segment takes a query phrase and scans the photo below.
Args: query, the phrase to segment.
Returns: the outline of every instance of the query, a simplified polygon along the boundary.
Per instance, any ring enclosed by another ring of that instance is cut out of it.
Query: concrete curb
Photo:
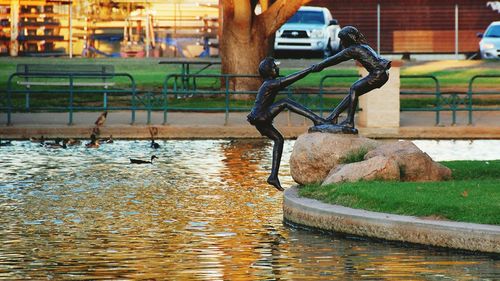
[[[189,126],[181,125],[108,125],[100,128],[100,137],[107,137],[111,134],[114,139],[151,139],[149,127],[156,127],[158,134],[154,137],[157,139],[210,139],[251,138],[261,138],[260,134],[253,126],[247,126],[199,125],[193,125]],[[42,135],[46,138],[53,138],[57,137],[68,138],[79,138],[88,139],[92,131],[93,126],[79,125],[68,126],[64,125],[26,125],[24,126],[0,126],[0,138],[5,139],[28,139],[33,136],[38,137]],[[294,138],[306,132],[308,127],[285,127],[280,130],[285,138]]]
[[[158,130],[157,139],[198,139],[231,138],[260,138],[261,136],[255,128],[249,125],[141,125],[134,125],[114,124],[101,127],[101,136],[107,136],[112,135],[117,139],[150,139],[149,127],[156,127]],[[390,128],[367,128],[359,127],[359,134],[365,137],[380,139],[500,139],[500,127],[467,127],[412,127]],[[93,126],[87,125],[75,125],[71,126],[63,125],[26,125],[4,126],[0,125],[0,138],[5,139],[28,139],[33,136],[38,137],[43,135],[47,138],[61,137],[86,138],[90,136]],[[280,126],[278,127],[286,139],[295,138],[307,132],[309,126]]]
[[[297,224],[326,230],[367,237],[435,246],[465,250],[495,253],[500,253],[500,226],[490,225],[420,219],[415,217],[387,214],[349,208],[337,205],[331,205],[312,199],[299,197],[297,187],[293,187],[284,191],[283,211],[285,219]]]

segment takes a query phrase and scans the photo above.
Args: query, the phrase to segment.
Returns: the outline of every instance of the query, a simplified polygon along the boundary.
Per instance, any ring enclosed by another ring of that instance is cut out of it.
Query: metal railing
[[[500,89],[491,91],[474,91],[473,86],[474,82],[479,79],[493,79],[495,78],[499,80],[499,83],[496,85],[500,85],[500,75],[491,74],[493,75],[476,75],[471,78],[468,85],[468,90],[467,94],[468,100],[467,106],[468,114],[468,121],[469,125],[473,123],[473,111],[500,111],[500,107],[496,106],[497,107],[473,107],[473,95],[500,95]]]
[[[237,78],[260,79],[255,75],[209,74],[170,74],[164,78],[162,91],[141,91],[137,89],[135,80],[130,74],[124,73],[102,74],[79,74],[73,73],[63,74],[35,73],[29,74],[16,72],[9,77],[7,85],[7,94],[2,107],[7,113],[7,126],[12,124],[12,111],[33,110],[44,110],[65,111],[69,112],[68,121],[69,125],[73,124],[73,113],[77,110],[131,110],[131,125],[136,122],[136,111],[144,109],[147,113],[147,123],[151,124],[152,111],[163,111],[163,124],[167,124],[169,111],[217,112],[224,112],[224,124],[228,123],[230,112],[249,111],[253,104],[253,98],[248,99],[244,102],[237,102],[237,95],[256,95],[257,91],[239,91],[231,89],[231,80]],[[469,124],[473,124],[473,111],[500,111],[499,106],[479,107],[473,105],[473,97],[477,95],[500,95],[500,90],[486,91],[480,91],[474,90],[475,82],[479,79],[499,79],[500,75],[476,75],[470,79],[467,93],[461,93],[453,92],[445,93],[441,91],[439,80],[434,75],[401,75],[400,79],[426,79],[432,81],[433,85],[432,90],[424,90],[400,91],[401,96],[430,96],[434,98],[431,106],[402,107],[400,111],[435,111],[435,124],[439,125],[441,121],[441,112],[452,112],[452,125],[456,124],[456,114],[460,111],[468,111]],[[325,97],[337,95],[345,96],[349,89],[337,89],[333,90],[325,86],[327,80],[348,78],[357,79],[361,76],[354,74],[324,75],[320,80],[318,91],[305,91],[290,87],[281,92],[279,97],[287,97],[298,101],[323,115],[325,109]],[[39,93],[61,94],[68,99],[64,106],[34,106],[30,105],[29,95]],[[90,94],[103,94],[102,106],[75,105],[75,95]],[[91,79],[120,81],[121,88],[116,87],[106,88],[91,86],[81,86],[85,84],[92,85]],[[214,98],[219,100],[208,107],[203,99],[198,106],[195,100],[186,105],[180,102],[193,97]],[[125,105],[114,106],[108,103],[108,95],[125,95]],[[33,81],[41,80],[48,81],[46,85],[26,88],[21,86],[17,81],[28,81]],[[26,104],[19,104],[19,96],[17,96],[17,104],[13,105],[13,95],[26,94]],[[82,83],[83,78],[86,82]]]
[[[128,73],[97,74],[79,73],[59,73],[55,74],[45,73],[29,73],[17,72],[10,75],[7,82],[6,101],[5,107],[7,114],[7,125],[12,125],[12,112],[16,110],[30,110],[34,109],[41,110],[53,110],[68,111],[68,125],[73,125],[73,114],[75,110],[131,110],[131,123],[135,123],[136,101],[136,84],[134,78]],[[39,93],[60,94],[67,95],[68,101],[67,106],[52,106],[36,107],[30,106],[29,94]],[[74,99],[76,94],[88,94],[95,93],[103,94],[103,107],[87,106],[75,106]],[[124,89],[112,88],[101,88],[97,89],[89,80],[96,79],[115,79],[121,77],[127,79],[130,86]],[[119,94],[124,94],[131,95],[131,106],[119,107],[108,106],[107,100],[108,94]],[[26,99],[24,106],[15,106],[13,103],[13,94],[24,94]],[[14,88],[14,84],[15,80],[26,81],[30,80],[32,84],[28,84],[26,88],[20,87]],[[36,79],[44,80],[43,84],[36,84]],[[37,85],[37,87],[32,88],[33,85]]]
[[[227,124],[230,112],[247,111],[251,109],[251,106],[243,107],[236,107],[230,105],[231,96],[244,95],[256,95],[258,91],[239,91],[231,90],[230,80],[234,78],[238,78],[261,79],[256,75],[213,74],[208,74],[204,75],[200,74],[171,74],[166,76],[164,81],[162,94],[164,104],[155,106],[148,106],[148,124],[151,119],[151,110],[163,110],[163,124],[167,124],[168,120],[168,112],[174,110],[207,111],[224,111],[224,124]],[[322,116],[325,109],[324,100],[324,95],[345,95],[345,91],[327,91],[324,86],[325,80],[339,78],[359,78],[359,75],[347,74],[340,74],[336,75],[327,75],[321,78],[319,92],[311,93],[298,90],[291,86],[282,91],[281,95],[295,100],[303,104],[307,104],[316,103],[314,109],[319,111]],[[171,106],[167,101],[181,97],[191,97],[196,96],[223,96],[225,103],[223,107],[210,107],[191,108]],[[219,82],[218,89],[199,89],[200,79],[212,78]]]
[[[434,96],[434,107],[429,107],[401,108],[401,111],[434,111],[436,115],[436,125],[441,125],[441,112],[451,112],[451,125],[457,125],[457,112],[463,111],[467,111],[468,115],[468,123],[469,125],[473,123],[473,111],[500,111],[500,107],[473,107],[473,101],[474,95],[500,95],[500,90],[486,91],[474,91],[473,86],[474,82],[479,79],[499,79],[500,75],[492,75],[475,75],[469,80],[467,92],[459,92],[455,91],[451,92],[444,92],[441,90],[439,81],[434,75],[401,75],[400,79],[431,79],[434,83],[434,91],[405,91],[401,90],[400,93],[402,96],[407,95],[414,95],[418,96],[423,95],[427,95]]]
[[[421,107],[414,107],[400,108],[400,111],[435,111],[436,116],[435,119],[435,123],[436,125],[440,124],[440,112],[442,111],[441,100],[441,95],[440,84],[438,80],[435,76],[431,75],[400,75],[400,80],[407,79],[420,79],[418,80],[424,79],[431,80],[434,84],[434,91],[406,91],[400,90],[400,95],[402,96],[409,95],[407,96],[417,95],[421,95],[425,96],[429,95],[435,97],[435,102],[434,107],[429,108]]]
[[[171,74],[166,76],[164,80],[162,93],[163,97],[163,107],[149,107],[148,112],[148,124],[150,123],[151,109],[159,109],[163,111],[163,124],[167,124],[168,120],[168,112],[173,110],[194,111],[224,111],[224,124],[228,124],[229,114],[230,111],[245,111],[249,108],[230,107],[230,95],[255,95],[258,91],[241,91],[231,90],[231,79],[237,78],[260,79],[260,77],[256,75],[213,74]],[[177,107],[169,104],[169,99],[187,97],[191,97],[194,96],[224,96],[224,107],[202,107],[198,108],[188,107]],[[209,78],[215,80],[214,87],[217,87],[218,89],[209,88],[201,89],[197,86],[200,84],[200,79],[206,79]]]

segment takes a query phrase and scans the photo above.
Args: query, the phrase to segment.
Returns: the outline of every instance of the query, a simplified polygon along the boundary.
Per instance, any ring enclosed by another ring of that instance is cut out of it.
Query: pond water
[[[65,150],[47,149],[31,142],[15,142],[11,147],[0,147],[0,280],[252,280],[496,280],[500,275],[500,261],[498,256],[478,254],[349,238],[297,229],[283,224],[282,209],[282,194],[265,184],[270,167],[271,143],[260,140],[212,140],[178,141],[160,141],[161,148],[153,152],[147,141],[119,141],[93,149],[74,147]],[[286,141],[280,180],[286,188],[294,183],[289,176],[288,160],[294,141]],[[129,157],[148,159],[153,153],[159,157],[154,165],[130,165]]]
[[[435,161],[469,160],[500,160],[500,140],[414,140],[413,142],[422,150],[429,154]]]

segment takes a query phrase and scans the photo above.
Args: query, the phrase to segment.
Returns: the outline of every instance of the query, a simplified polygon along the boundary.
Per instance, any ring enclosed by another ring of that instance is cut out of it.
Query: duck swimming
[[[8,140],[4,142],[1,141],[1,138],[0,140],[0,146],[11,146],[12,144],[13,143],[9,140]]]
[[[153,140],[155,139],[151,139],[151,142],[150,147],[156,149],[160,148],[160,145]]]
[[[39,138],[33,137],[30,138],[30,142],[37,143],[42,143],[42,145],[45,141],[45,139],[43,135]]]
[[[62,144],[60,143],[62,139],[58,138],[53,141],[55,142],[45,143],[43,145],[44,147],[49,148],[62,148],[66,149],[67,147],[67,140],[62,140]]]
[[[147,161],[139,159],[134,159],[130,158],[130,159],[131,164],[153,164],[153,160],[159,158],[155,155],[152,155],[151,157],[151,161]]]
[[[91,134],[91,138],[90,142],[85,144],[86,147],[89,148],[98,148],[100,145],[97,139],[95,134]]]
[[[100,139],[99,142],[100,144],[107,143],[109,144],[114,143],[112,135],[110,135],[110,137],[106,139]]]
[[[154,138],[157,134],[158,136],[158,128],[154,127],[149,127],[149,131],[151,138],[151,142],[150,147],[156,149],[160,148],[160,145],[154,141]]]
[[[67,140],[67,146],[73,146],[80,145],[81,143],[81,141],[77,139],[75,139],[71,138]]]

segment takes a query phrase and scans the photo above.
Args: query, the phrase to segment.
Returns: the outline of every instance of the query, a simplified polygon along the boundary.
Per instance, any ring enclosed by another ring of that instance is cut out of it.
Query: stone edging
[[[361,135],[368,138],[385,139],[500,139],[500,126],[492,127],[474,127],[458,126],[456,127],[411,127],[389,128],[358,128]],[[151,125],[158,128],[157,139],[182,139],[247,138],[262,138],[259,132],[249,125]],[[28,139],[33,136],[43,135],[47,138],[61,137],[76,138],[88,138],[93,128],[91,125],[58,125],[14,124],[14,126],[6,126],[0,121],[0,138],[5,139]],[[112,135],[116,139],[150,139],[149,125],[140,124],[134,125],[118,124],[102,126],[101,131],[101,136]],[[296,138],[308,130],[309,126],[281,126],[280,130],[286,139]]]
[[[459,249],[495,253],[500,253],[500,226],[456,222],[420,219],[415,217],[387,214],[349,208],[337,205],[326,204],[316,200],[299,197],[297,187],[293,187],[284,191],[283,211],[285,219],[294,223],[325,230],[381,239]]]

